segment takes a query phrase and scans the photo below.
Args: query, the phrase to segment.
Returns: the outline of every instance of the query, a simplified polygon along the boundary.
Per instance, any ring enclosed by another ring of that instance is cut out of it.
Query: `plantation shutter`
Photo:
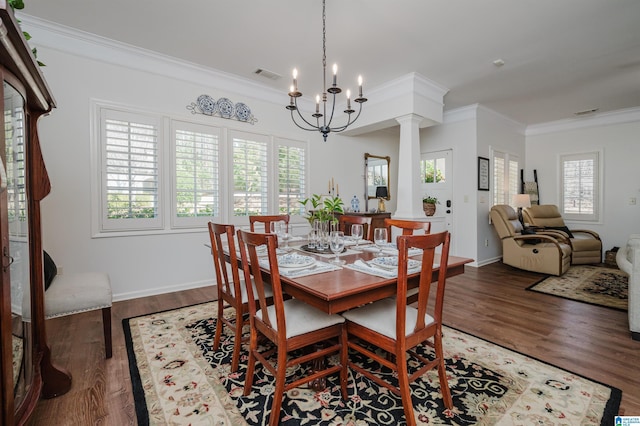
[[[518,194],[518,181],[519,161],[517,156],[507,153],[493,150],[493,205],[504,204],[511,205],[512,201],[513,195]]]
[[[101,122],[103,129],[101,136],[102,148],[102,231],[138,229],[156,229],[162,227],[162,219],[160,211],[159,142],[159,130],[161,126],[158,118],[112,110],[103,109]]]
[[[239,132],[229,132],[231,137],[232,154],[233,164],[232,170],[233,192],[233,206],[229,216],[267,215],[268,209],[268,136]]]
[[[561,175],[561,207],[562,213],[565,219],[583,220],[598,220],[598,214],[599,196],[598,192],[599,186],[599,157],[597,152],[580,154],[562,155],[560,159],[562,172]]]
[[[278,153],[277,157],[278,181],[277,202],[278,214],[288,214],[292,216],[301,216],[305,213],[304,206],[299,202],[306,198],[307,188],[307,144],[303,142],[291,140],[277,139]]]
[[[173,209],[172,219],[174,227],[190,227],[200,225],[206,226],[207,222],[220,215],[220,157],[219,146],[220,132],[218,128],[175,121],[172,124],[174,162]]]

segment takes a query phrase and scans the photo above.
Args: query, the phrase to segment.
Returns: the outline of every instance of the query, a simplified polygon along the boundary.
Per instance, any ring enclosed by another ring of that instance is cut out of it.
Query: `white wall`
[[[604,180],[603,195],[604,199],[601,223],[584,223],[570,222],[570,228],[590,229],[599,233],[603,243],[603,250],[608,250],[615,246],[621,247],[626,244],[629,234],[640,232],[640,109],[630,117],[631,122],[604,124],[568,130],[555,130],[527,136],[526,157],[526,170],[532,176],[533,170],[537,170],[541,204],[559,204],[559,154],[599,151],[603,152],[603,166]],[[629,198],[636,198],[636,205],[629,205]]]
[[[332,133],[325,144],[319,133],[298,131],[284,106],[288,100],[286,94],[260,88],[249,80],[245,84],[236,77],[226,78],[215,73],[156,57],[119,50],[108,43],[92,45],[90,41],[70,39],[36,28],[34,38],[50,44],[38,48],[40,60],[47,64],[43,71],[57,102],[57,108],[39,123],[43,153],[53,190],[42,202],[43,245],[65,273],[84,271],[105,271],[110,274],[115,300],[132,298],[212,284],[214,275],[209,251],[203,244],[209,241],[206,229],[196,232],[167,233],[160,235],[96,238],[91,236],[91,154],[90,103],[94,98],[208,124],[277,135],[310,141],[311,174],[310,193],[326,193],[328,180],[333,176],[345,201],[357,193],[362,201],[364,154],[389,155],[397,160],[397,145],[383,132],[373,136],[345,137]],[[208,94],[215,98],[226,97],[233,101],[246,103],[259,121],[254,125],[213,117],[192,114],[185,107],[202,94]]]

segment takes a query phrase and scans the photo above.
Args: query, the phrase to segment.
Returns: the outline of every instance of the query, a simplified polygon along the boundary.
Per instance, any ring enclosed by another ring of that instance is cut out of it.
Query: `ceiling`
[[[415,71],[449,90],[445,98],[445,110],[478,103],[526,125],[573,118],[577,112],[597,109],[597,113],[640,106],[640,0],[627,0],[327,0],[326,26],[328,74],[334,61],[339,65],[338,85],[355,91],[358,73],[364,77],[364,92]],[[162,0],[25,0],[25,14],[260,82],[286,93],[291,83],[291,69],[299,69],[298,85],[301,92],[313,98],[322,89],[322,5],[320,0],[197,0],[190,2]],[[279,74],[283,78],[272,80],[253,74],[258,67]],[[493,65],[496,60],[504,60],[504,66]]]

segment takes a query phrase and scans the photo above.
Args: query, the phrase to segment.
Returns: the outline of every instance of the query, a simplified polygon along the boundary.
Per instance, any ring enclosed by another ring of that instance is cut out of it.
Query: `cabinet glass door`
[[[31,310],[28,219],[28,205],[25,170],[27,131],[23,96],[8,83],[4,81],[4,124],[5,138],[4,167],[6,174],[6,182],[7,210],[9,244],[3,246],[2,261],[3,273],[10,273],[12,324],[13,368],[15,408],[19,408],[22,401],[29,391],[33,378],[33,367],[31,336]]]

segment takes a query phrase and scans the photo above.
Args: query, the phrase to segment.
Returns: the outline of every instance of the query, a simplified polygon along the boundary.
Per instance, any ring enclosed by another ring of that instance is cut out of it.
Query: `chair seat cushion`
[[[289,338],[325,328],[333,325],[342,323],[345,321],[342,316],[334,314],[330,315],[297,299],[290,299],[283,302],[284,312],[286,320],[286,338]],[[275,305],[267,307],[269,317],[272,322],[272,327],[277,330],[275,311]],[[262,319],[262,310],[256,312],[256,317]]]
[[[106,308],[112,306],[112,292],[110,282],[109,275],[105,273],[95,272],[86,272],[84,273],[77,273],[56,275],[51,286],[45,293],[45,318],[52,318],[82,312]]]
[[[397,339],[396,328],[396,299],[387,298],[343,313],[341,314],[346,320],[360,325],[395,340]],[[406,306],[405,335],[409,335],[413,333],[416,323],[418,314],[418,310],[410,306]],[[427,314],[425,317],[425,324],[428,325],[434,322],[434,318]]]

